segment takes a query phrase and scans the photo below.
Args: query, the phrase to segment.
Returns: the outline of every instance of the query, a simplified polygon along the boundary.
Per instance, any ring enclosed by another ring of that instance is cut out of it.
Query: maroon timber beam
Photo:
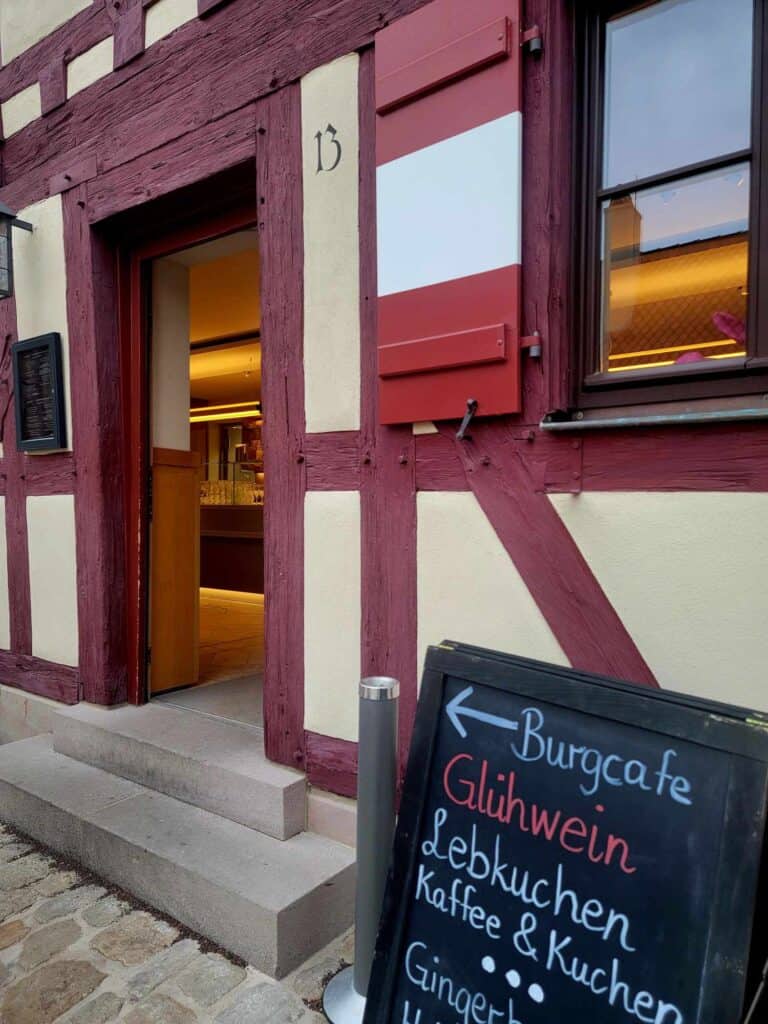
[[[17,338],[15,298],[11,297],[0,303],[0,340],[2,351],[0,366],[4,396],[4,417],[2,423],[2,440],[3,448],[2,471],[5,476],[5,519],[7,554],[8,594],[13,596],[9,603],[11,652],[0,652],[0,663],[5,655],[17,657],[32,654],[30,586],[26,507],[26,493],[22,455],[17,450],[14,412],[13,408],[10,346]]]
[[[206,125],[170,142],[159,149],[99,175],[88,184],[88,216],[93,223],[180,189],[253,158],[255,151],[255,106],[252,104],[210,125]]]
[[[25,490],[27,495],[53,495],[72,494],[74,490],[75,478],[75,461],[72,453],[64,452],[41,456],[24,457],[23,470],[25,482]]]
[[[121,68],[132,61],[144,52],[144,9],[147,5],[140,0],[117,2],[113,0],[114,32],[114,69]]]
[[[265,750],[270,759],[299,768],[304,768],[304,499],[306,487],[303,350],[303,219],[300,88],[293,84],[257,103],[257,150],[256,169],[258,198],[262,309],[261,341],[263,353],[262,400],[270,412],[264,422],[265,473],[274,497],[265,507],[265,592],[271,596],[265,604],[265,659],[264,705],[271,710],[265,721]]]
[[[372,460],[371,452],[361,451],[360,437],[357,431],[341,431],[334,432],[307,434],[304,440],[304,454],[306,462],[306,490],[356,490],[360,489],[361,469],[363,464],[370,464]]]
[[[357,794],[356,780],[358,756],[356,743],[307,731],[305,735],[306,739],[306,770],[308,781],[313,785],[347,797],[355,798]]]
[[[15,687],[27,693],[52,699],[70,705],[77,703],[79,699],[78,668],[49,662],[39,658],[7,651],[0,651],[0,682]]]
[[[535,491],[533,482],[522,461],[516,454],[502,425],[489,423],[473,423],[471,442],[454,441],[471,489],[571,664],[578,669],[613,676],[640,684],[658,686],[655,677],[546,494]]]
[[[401,765],[407,756],[417,699],[417,593],[415,445],[411,426],[387,427],[379,423],[378,388],[376,226],[375,199],[375,83],[373,50],[361,54],[359,118],[360,158],[359,222],[360,226],[361,345],[361,544],[362,612],[361,663],[363,675],[387,675],[400,680],[399,731]]]
[[[163,144],[222,118],[294,81],[316,67],[371,43],[382,24],[423,5],[424,0],[343,0],[329,20],[324,0],[296,0],[286,13],[285,0],[263,0],[259,4],[234,3],[224,8],[213,33],[205,20],[192,20],[124,66],[67,101],[65,117],[52,134],[44,117],[4,142],[5,173],[12,188],[3,190],[3,201],[26,205],[45,196],[52,168],[73,157],[103,154],[105,170],[149,153]],[[42,69],[61,53],[69,56],[88,48],[112,33],[112,21],[103,8],[103,0],[98,0],[100,31],[90,33],[84,46],[77,28],[87,23],[79,15],[0,71],[0,101],[39,79]],[[179,118],[167,118],[167,98],[172,92]],[[217,81],[216,93],[210,91],[209,80]],[[141,178],[135,182],[141,202]]]
[[[64,60],[60,57],[53,60],[40,74],[41,111],[43,116],[47,115],[62,106],[66,101],[66,70]]]
[[[113,251],[93,233],[85,213],[85,185],[81,185],[63,194],[64,249],[68,273],[67,306],[72,381],[88,381],[88,387],[72,388],[72,441],[76,464],[75,481],[79,662],[84,700],[109,705],[127,699],[125,628],[126,577],[123,540],[125,533],[123,484],[122,433],[117,302]]]

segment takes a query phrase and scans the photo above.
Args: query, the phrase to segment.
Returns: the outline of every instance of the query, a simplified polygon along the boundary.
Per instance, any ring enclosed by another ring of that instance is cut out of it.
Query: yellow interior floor
[[[199,683],[210,683],[253,675],[262,675],[264,663],[264,596],[260,595],[206,588],[200,588],[200,662]]]
[[[160,695],[156,699],[171,706],[246,725],[261,727],[263,723],[262,690],[264,655],[264,598],[260,595],[201,588],[200,613],[200,672],[198,684]]]

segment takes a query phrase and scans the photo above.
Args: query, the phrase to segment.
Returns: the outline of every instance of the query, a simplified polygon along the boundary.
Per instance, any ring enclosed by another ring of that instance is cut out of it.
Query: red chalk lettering
[[[564,824],[561,830],[560,837],[560,843],[563,848],[569,852],[574,853],[582,853],[584,850],[584,844],[576,846],[570,845],[567,840],[571,834],[581,839],[586,839],[588,832],[585,822],[581,819],[577,817],[570,817]]]
[[[606,866],[612,862],[614,851],[618,848],[622,851],[619,859],[621,870],[627,874],[634,874],[637,869],[628,865],[629,849],[627,842],[623,839],[610,834],[608,835],[606,848],[605,859]]]

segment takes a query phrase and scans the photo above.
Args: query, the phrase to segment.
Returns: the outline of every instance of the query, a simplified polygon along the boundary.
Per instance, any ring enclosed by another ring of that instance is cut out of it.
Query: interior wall
[[[190,447],[189,405],[190,401],[189,340],[190,323],[189,300],[189,268],[170,260],[160,259],[153,263],[152,296],[153,318],[152,341],[151,402],[152,442],[154,447],[188,451]]]
[[[259,288],[260,267],[258,249],[248,249],[219,258],[215,261],[191,266],[189,270],[190,286],[190,338],[191,342],[255,332],[260,329],[261,319]]]

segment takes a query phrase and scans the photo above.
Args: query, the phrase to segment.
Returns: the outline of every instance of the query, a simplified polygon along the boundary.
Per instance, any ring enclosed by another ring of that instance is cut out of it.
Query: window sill
[[[738,400],[703,400],[696,402],[680,402],[628,407],[591,409],[564,414],[553,413],[546,415],[540,424],[541,429],[550,432],[571,432],[589,430],[702,424],[741,421],[768,421],[768,395],[754,395]]]

